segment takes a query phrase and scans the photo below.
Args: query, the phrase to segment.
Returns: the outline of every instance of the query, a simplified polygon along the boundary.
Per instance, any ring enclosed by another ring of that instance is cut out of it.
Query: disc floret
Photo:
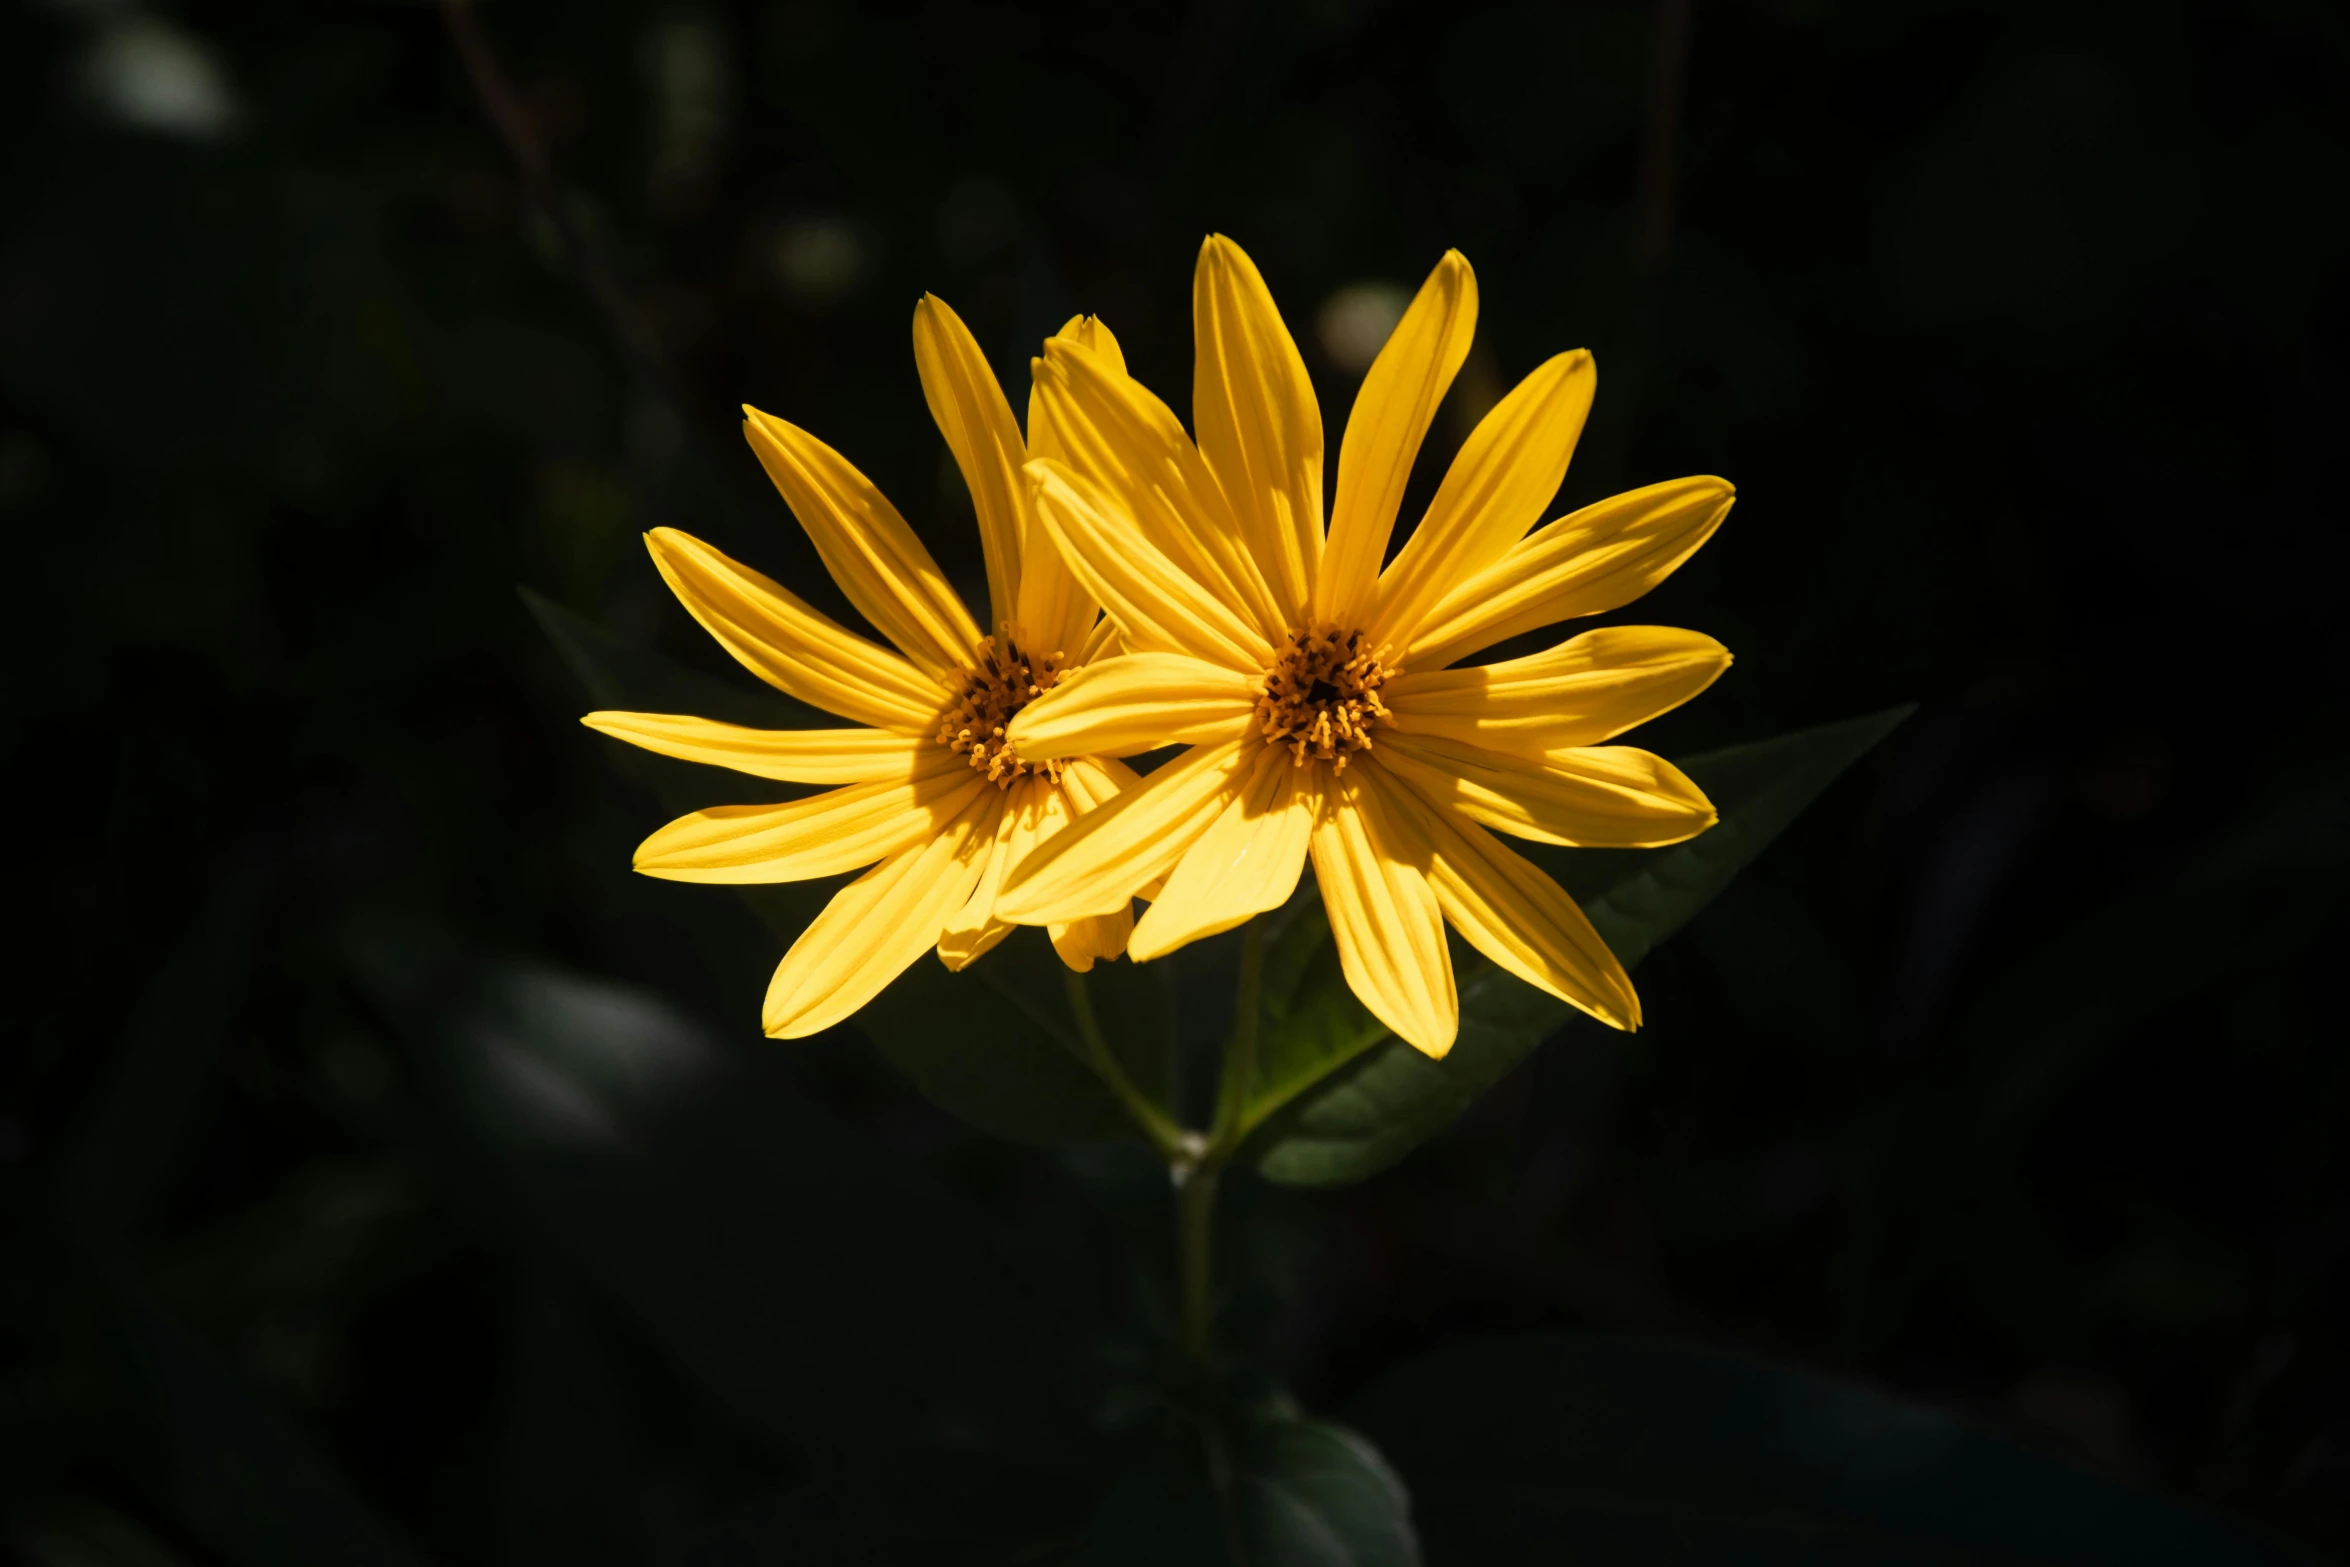
[[[1386,650],[1365,648],[1363,633],[1327,624],[1299,630],[1277,655],[1255,708],[1256,727],[1268,742],[1289,747],[1296,766],[1323,760],[1342,773],[1351,754],[1372,749],[1371,728],[1388,722],[1388,711],[1378,693],[1390,676],[1379,655]]]
[[[980,641],[974,651],[973,668],[959,700],[943,715],[937,737],[949,750],[967,757],[971,766],[1004,789],[1032,773],[1058,782],[1060,761],[1029,762],[1021,758],[1005,738],[1010,722],[1027,704],[1055,686],[1068,663],[1065,653],[1035,654],[1022,647],[1008,622]]]

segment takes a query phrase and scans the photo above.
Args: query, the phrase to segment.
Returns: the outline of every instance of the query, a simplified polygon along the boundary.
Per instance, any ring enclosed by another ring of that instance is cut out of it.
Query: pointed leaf
[[[1268,990],[1266,1059],[1286,1063],[1285,1075],[1268,1076],[1250,1117],[1266,1123],[1249,1150],[1263,1174],[1281,1183],[1312,1186],[1342,1184],[1376,1173],[1446,1126],[1547,1037],[1580,1017],[1570,1007],[1488,965],[1462,981],[1460,1035],[1447,1057],[1434,1061],[1377,1028],[1329,966],[1287,998]],[[1696,757],[1679,764],[1711,797],[1721,817],[1717,826],[1688,843],[1653,851],[1547,851],[1537,856],[1574,891],[1613,950],[1629,968],[1694,917],[1834,779],[1914,711],[1904,707]]]

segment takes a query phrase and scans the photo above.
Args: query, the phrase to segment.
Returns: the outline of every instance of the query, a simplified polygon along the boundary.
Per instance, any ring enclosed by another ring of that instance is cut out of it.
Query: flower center
[[[1039,656],[1021,648],[1008,622],[993,636],[982,639],[975,650],[976,671],[969,677],[959,701],[943,715],[937,739],[954,752],[967,756],[971,765],[1003,789],[1030,773],[1039,774],[1057,783],[1061,762],[1025,762],[1004,738],[1014,715],[1058,681],[1066,659],[1062,652]]]
[[[1362,648],[1362,633],[1326,625],[1298,632],[1276,657],[1254,711],[1259,730],[1269,742],[1288,746],[1298,767],[1309,761],[1327,761],[1342,772],[1351,753],[1371,749],[1370,728],[1387,721],[1388,713],[1377,692],[1390,676],[1375,651]]]

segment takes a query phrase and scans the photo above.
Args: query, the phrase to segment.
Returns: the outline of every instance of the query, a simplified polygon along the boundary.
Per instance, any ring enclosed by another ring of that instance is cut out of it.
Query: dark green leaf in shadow
[[[1057,958],[1040,931],[1022,930],[959,976],[932,958],[921,959],[853,1020],[882,1054],[938,1106],[991,1134],[1046,1147],[1134,1136],[1130,1120],[1085,1062]],[[841,721],[775,693],[737,689],[623,641],[524,588],[522,598],[593,701],[616,709],[683,713],[763,727],[834,727]],[[1097,965],[1088,982],[1114,1051],[1140,1082],[1163,1082],[1169,1025],[1151,978],[1124,961]],[[719,801],[778,800],[809,791],[635,751],[614,740],[612,746],[673,811],[687,812]],[[735,888],[787,946],[819,911],[837,884],[827,881]],[[680,888],[678,896],[708,896],[705,889]]]
[[[1379,1451],[1356,1432],[1325,1422],[1266,1418],[1210,1428],[1186,1420],[1172,1427],[1110,1490],[1088,1527],[1082,1562],[1090,1567],[1198,1567],[1222,1562],[1242,1567],[1415,1567],[1420,1558],[1410,1496]]]
[[[1320,952],[1296,961],[1302,977],[1293,994],[1274,998],[1269,983],[1265,1054],[1287,1072],[1263,1083],[1252,1119],[1267,1118],[1249,1153],[1273,1181],[1308,1186],[1343,1184],[1378,1172],[1445,1127],[1546,1038],[1579,1016],[1566,1005],[1485,964],[1461,980],[1461,1033],[1448,1056],[1434,1061],[1386,1034],[1349,994],[1328,947],[1326,923],[1315,918],[1293,939]],[[1653,851],[1545,851],[1533,855],[1575,891],[1599,931],[1629,969],[1694,917],[1832,781],[1914,711],[1904,707],[1693,758],[1681,764],[1712,798],[1721,819],[1713,829],[1688,843]]]
[[[1641,1340],[1539,1334],[1456,1346],[1399,1369],[1374,1386],[1350,1412],[1405,1476],[1432,1559],[1488,1567],[1552,1562],[1782,1564],[1810,1567],[1912,1567],[1928,1563],[2025,1563],[2095,1567],[2279,1563],[2289,1560],[2208,1513],[2047,1460],[1942,1413],[1794,1368],[1710,1349]]]
[[[1008,1247],[985,1216],[931,1183],[914,1162],[883,1148],[805,1090],[785,1045],[724,1051],[652,997],[542,969],[497,964],[439,989],[450,1002],[407,1014],[473,1137],[495,1149],[524,1209],[665,1351],[715,1408],[784,1451],[803,1456],[888,1444],[912,1429],[1043,1444],[1077,1393],[1066,1380],[1078,1374],[1059,1351],[1086,1296],[1062,1270],[1072,1247]],[[362,958],[371,974],[398,974],[399,964]]]
[[[175,1457],[185,1505],[192,1521],[229,1559],[250,1567],[312,1567],[324,1563],[390,1566],[406,1560],[322,1459],[248,1388],[204,1343],[142,1295],[126,1289],[118,1297],[124,1324]]]

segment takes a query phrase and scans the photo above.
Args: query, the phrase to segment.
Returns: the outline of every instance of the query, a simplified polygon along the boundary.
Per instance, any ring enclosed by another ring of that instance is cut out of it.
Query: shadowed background
[[[813,1101],[1053,1247],[1093,1238],[1103,1318],[1123,1315],[1132,1221],[1070,1194],[1083,1172],[961,1129],[877,1063],[852,1028],[790,1046],[755,1035],[776,941],[726,893],[631,877],[629,849],[665,816],[632,761],[573,722],[587,705],[514,589],[731,678],[659,581],[636,536],[681,526],[849,616],[734,428],[744,401],[813,430],[876,479],[973,599],[984,599],[969,504],[916,384],[908,325],[925,289],[965,317],[1023,409],[1029,352],[1073,311],[1100,313],[1144,382],[1188,408],[1190,264],[1203,233],[1231,234],[1263,268],[1321,392],[1329,444],[1400,301],[1449,245],[1478,268],[1479,339],[1420,462],[1410,516],[1477,415],[1550,353],[1590,347],[1600,395],[1558,509],[1689,472],[1732,478],[1741,500],[1715,541],[1622,619],[1704,629],[1739,659],[1707,696],[1635,738],[1675,756],[1916,699],[1923,709],[1639,976],[1651,1026],[1635,1041],[1571,1031],[1400,1168],[1336,1194],[1243,1191],[1236,1246],[1251,1341],[1313,1408],[1334,1408],[1405,1357],[1496,1330],[1567,1324],[1684,1334],[1790,1357],[1968,1411],[2086,1467],[2204,1499],[2323,1550],[2350,1548],[2350,1063],[2332,1014],[2346,841],[2339,531],[2350,21],[2320,3],[2087,5],[1755,0],[1530,6],[1216,0],[1186,6],[496,5],[307,7],[50,0],[0,15],[0,522],[11,542],[18,979],[0,1081],[8,1508],[29,1557],[88,1536],[208,1561],[155,1479],[154,1439],[82,1365],[101,1278],[128,1271],[296,1423],[392,1529],[447,1562],[539,1559],[530,1388],[591,1353],[631,1445],[611,1526],[670,1550],[784,1471],[644,1342],[643,1328],[488,1210],[366,958],[381,933],[554,963],[658,992],[730,1051],[774,1053]]]

